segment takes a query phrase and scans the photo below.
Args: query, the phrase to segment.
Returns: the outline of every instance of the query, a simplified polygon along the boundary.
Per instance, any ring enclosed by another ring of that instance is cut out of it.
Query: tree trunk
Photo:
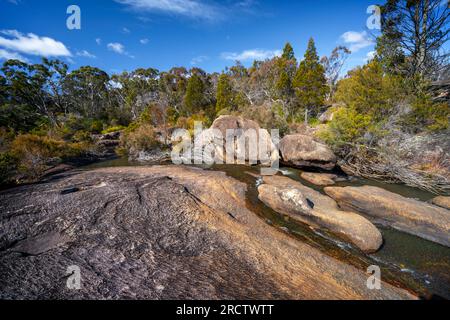
[[[308,123],[308,107],[306,107],[305,110],[305,124],[307,127]]]

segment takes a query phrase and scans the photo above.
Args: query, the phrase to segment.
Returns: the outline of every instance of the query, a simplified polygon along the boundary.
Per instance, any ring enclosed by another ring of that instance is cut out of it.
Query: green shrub
[[[9,128],[17,132],[28,132],[39,126],[47,121],[43,116],[37,114],[33,108],[27,105],[20,105],[6,104],[4,105],[0,105],[0,127]]]
[[[103,130],[104,124],[101,120],[95,119],[83,118],[74,114],[70,114],[59,119],[60,125],[51,129],[49,134],[57,139],[61,139],[67,141],[71,141],[78,142],[84,136],[84,141],[88,141],[91,139],[86,135],[91,134],[100,134]]]
[[[4,184],[9,183],[11,179],[14,175],[17,168],[17,158],[12,155],[9,153],[0,153],[0,185]]]
[[[425,95],[421,95],[415,99],[415,100],[412,104],[412,112],[405,118],[404,126],[411,129],[412,132],[417,132],[424,128],[429,131],[436,132],[444,130],[449,128],[450,108],[447,103],[434,103],[431,98]]]
[[[90,133],[86,131],[82,131],[82,130],[74,133],[71,140],[75,143],[86,142],[92,142],[92,137]]]
[[[87,120],[89,124],[90,121],[89,130],[90,132],[98,134],[102,132],[104,126],[102,121],[98,120]]]
[[[351,108],[340,108],[335,113],[333,119],[328,126],[322,128],[317,132],[318,137],[324,141],[329,145],[337,149],[348,143],[356,143],[360,141],[366,132],[373,132],[372,119],[370,115],[364,115]]]
[[[4,127],[0,127],[0,152],[6,152],[9,150],[11,142],[14,140],[15,136],[15,132]]]
[[[385,74],[380,63],[375,60],[362,67],[359,67],[349,73],[349,77],[342,80],[338,83],[338,87],[335,96],[336,101],[352,109],[360,114],[370,115],[374,121],[380,121],[389,116],[391,112],[395,111],[395,107],[399,102],[404,101],[405,95],[404,82],[402,78]]]

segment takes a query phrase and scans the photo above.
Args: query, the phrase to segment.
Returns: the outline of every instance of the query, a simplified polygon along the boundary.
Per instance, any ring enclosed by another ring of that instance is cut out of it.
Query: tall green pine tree
[[[204,94],[204,85],[202,79],[198,75],[194,73],[189,79],[187,85],[186,93],[184,99],[184,115],[190,116],[203,110],[204,104],[205,99]]]
[[[305,112],[305,122],[308,122],[308,117],[310,113],[314,116],[318,115],[319,108],[324,105],[326,94],[328,89],[325,75],[325,71],[322,65],[320,63],[314,41],[311,37],[309,41],[307,50],[305,54],[304,59],[300,64],[294,79],[293,83],[300,106]]]

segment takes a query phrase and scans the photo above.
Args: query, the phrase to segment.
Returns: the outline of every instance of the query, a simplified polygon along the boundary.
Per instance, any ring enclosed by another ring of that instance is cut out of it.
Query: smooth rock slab
[[[258,187],[259,195],[259,199],[274,210],[287,215],[293,219],[312,226],[325,228],[336,234],[340,235],[349,240],[363,251],[368,252],[375,252],[380,248],[383,242],[382,236],[378,229],[367,219],[355,213],[343,211],[339,209],[337,203],[332,199],[287,177],[275,176],[263,178],[264,184]]]
[[[325,186],[334,185],[335,183],[335,179],[339,178],[338,177],[338,176],[333,174],[319,173],[306,172],[302,172],[301,174],[301,178],[309,182],[318,186]]]
[[[412,299],[414,295],[383,282],[381,290],[369,290],[366,286],[367,276],[365,272],[331,257],[308,245],[298,241],[269,225],[246,207],[246,185],[219,172],[172,166],[109,168],[83,172],[73,172],[61,179],[0,192],[0,299]],[[58,241],[34,251],[35,255],[24,255],[13,250],[17,241],[34,237],[49,237],[50,232],[64,234],[64,243]],[[69,290],[66,285],[68,266],[79,266],[81,273],[81,290]],[[63,195],[60,191],[77,186],[81,191]]]
[[[31,237],[24,240],[18,242],[12,249],[12,251],[18,252],[29,255],[38,255],[46,252],[59,246],[64,244],[68,240],[65,236],[58,232],[48,232],[50,233],[43,234],[35,237]]]
[[[394,228],[446,246],[450,246],[450,211],[446,209],[413,199],[407,198],[377,187],[367,186],[361,187],[326,187],[325,192],[339,203],[343,207],[350,208],[382,222]]]
[[[440,196],[439,196],[432,199],[432,203],[436,205],[450,210],[450,197]]]

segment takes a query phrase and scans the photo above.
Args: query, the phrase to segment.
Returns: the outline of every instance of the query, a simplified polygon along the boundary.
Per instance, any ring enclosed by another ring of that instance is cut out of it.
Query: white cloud
[[[107,43],[107,48],[110,50],[119,54],[125,54],[125,47],[120,43],[109,43],[108,45]]]
[[[360,32],[352,31],[348,31],[341,35],[341,39],[343,40],[345,44],[349,45],[349,47],[350,51],[355,52],[356,52],[362,49],[373,45],[374,41],[370,38],[366,31]]]
[[[15,30],[2,30],[0,33],[8,37],[8,38],[0,36],[0,47],[10,50],[32,55],[42,56],[46,57],[71,56],[71,54],[67,47],[61,42],[60,42],[48,37],[41,37],[31,33],[25,35]]]
[[[366,61],[370,61],[371,60],[375,57],[376,53],[376,51],[371,51],[367,53],[366,57]]]
[[[128,28],[124,27],[123,29],[122,27],[122,32],[126,34],[132,33],[131,32]]]
[[[75,54],[78,56],[88,58],[95,59],[96,57],[96,56],[90,53],[86,50],[81,50],[83,51],[79,51]]]
[[[119,43],[115,42],[117,43],[109,43],[108,42],[107,47],[109,50],[119,54],[127,56],[134,59],[135,58],[134,56],[129,54],[125,49],[125,47],[123,44]]]
[[[218,8],[208,4],[203,3],[197,0],[114,0],[135,10],[153,12],[157,12],[180,15],[193,18],[197,18],[211,20],[218,18],[219,12]]]
[[[205,61],[209,59],[209,57],[207,56],[197,56],[199,57],[195,57],[190,61],[191,65],[196,65],[200,64]]]
[[[4,59],[7,60],[12,59],[19,60],[23,62],[28,62],[28,60],[19,54],[14,52],[10,52],[6,50],[2,49],[0,49],[0,60]]]
[[[101,45],[102,43],[102,39],[100,38],[96,38],[95,40],[97,44],[97,45]]]
[[[7,0],[8,2],[14,4],[14,5],[18,5],[20,2],[20,0]]]
[[[281,56],[282,52],[281,50],[268,50],[255,49],[251,50],[246,50],[240,53],[226,52],[221,54],[222,59],[231,60],[245,61],[252,60],[263,60],[270,59],[276,56]]]
[[[145,44],[144,45],[149,43],[149,39],[145,38],[143,39],[141,39],[140,42],[141,44]]]

